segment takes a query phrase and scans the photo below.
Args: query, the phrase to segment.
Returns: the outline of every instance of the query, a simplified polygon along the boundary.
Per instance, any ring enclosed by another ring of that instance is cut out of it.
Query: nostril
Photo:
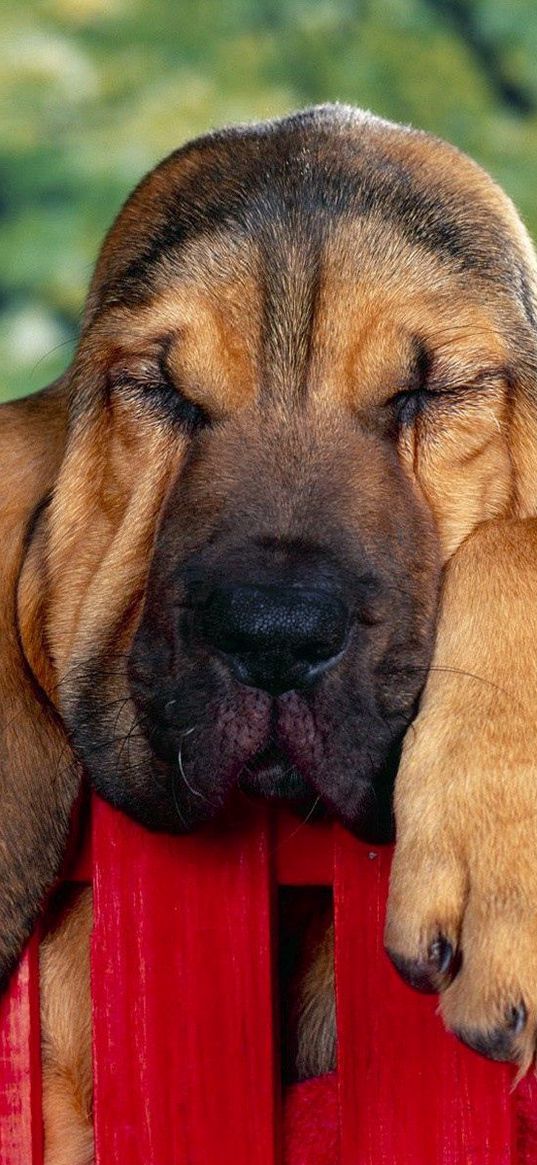
[[[341,650],[343,643],[338,636],[337,640],[333,638],[319,639],[316,641],[305,642],[301,654],[304,661],[313,664],[324,661],[331,658]]]

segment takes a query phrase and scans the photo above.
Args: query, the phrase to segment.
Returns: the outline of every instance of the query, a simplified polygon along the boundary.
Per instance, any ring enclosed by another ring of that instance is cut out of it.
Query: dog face
[[[215,816],[239,789],[311,805],[318,800],[358,832],[376,838],[390,831],[390,779],[430,664],[442,565],[478,523],[502,514],[530,512],[535,501],[528,449],[534,362],[533,262],[525,233],[507,199],[473,163],[439,141],[337,106],[203,138],[168,158],[135,191],[105,242],[89,297],[82,339],[69,380],[69,435],[56,483],[36,516],[19,584],[19,624],[27,660],[66,724],[73,747],[100,793],[149,827],[181,832]]]

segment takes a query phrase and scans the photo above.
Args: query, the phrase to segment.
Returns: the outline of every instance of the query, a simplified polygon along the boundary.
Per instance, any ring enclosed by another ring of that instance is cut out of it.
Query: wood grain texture
[[[513,1165],[517,1162],[515,1113],[510,1092],[512,1073],[506,1066],[488,1062],[467,1049],[443,1029],[435,997],[418,995],[401,982],[382,950],[382,936],[390,863],[390,850],[360,844],[341,828],[337,828],[335,853],[336,964],[339,1050],[338,1070],[340,1103],[341,1165]]]
[[[191,838],[168,838],[149,834],[101,802],[95,803],[93,844],[95,913],[93,949],[96,1140],[98,1165],[242,1165],[275,1165],[278,1124],[274,1078],[271,923],[268,839],[265,813],[247,811],[234,825]]]
[[[193,838],[177,839],[151,835],[96,800],[93,837],[95,920],[92,955],[96,1102],[97,1165],[281,1165],[280,1102],[273,1019],[273,973],[276,942],[271,904],[277,881],[287,885],[324,884],[334,877],[339,1054],[338,1075],[340,1153],[334,1160],[333,1108],[324,1122],[316,1106],[308,1126],[307,1098],[298,1085],[287,1115],[285,1165],[306,1165],[330,1159],[330,1165],[537,1165],[537,1083],[533,1073],[512,1093],[512,1070],[480,1059],[444,1031],[434,997],[418,996],[398,980],[381,947],[391,851],[363,845],[337,826],[300,826],[287,812],[271,823],[268,811],[245,807],[239,820]],[[38,946],[33,939],[0,1006],[0,1165],[42,1165],[42,1147],[38,996]],[[311,1103],[318,1106],[333,1089],[310,1086]],[[312,1141],[311,1126],[322,1130]],[[88,872],[88,854],[80,870]]]
[[[275,814],[273,820],[273,856],[274,876],[279,884],[289,886],[327,886],[333,883],[333,828],[330,822],[323,821],[313,824],[305,824],[289,811],[282,809]]]
[[[35,936],[28,945],[18,970],[0,1004],[0,1165],[41,1165],[43,1146],[41,1110],[41,1074],[40,1051],[38,959],[38,940]]]
[[[537,1077],[534,1071],[530,1071],[514,1092],[512,1098],[517,1136],[516,1146],[518,1155],[517,1160],[522,1165],[534,1165],[537,1161]]]

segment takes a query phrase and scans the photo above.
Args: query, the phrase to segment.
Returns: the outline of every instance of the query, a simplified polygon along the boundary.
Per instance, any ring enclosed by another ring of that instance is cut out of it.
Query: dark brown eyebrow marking
[[[505,281],[512,264],[506,255],[493,266],[491,256],[498,253],[493,241],[505,236],[505,229],[492,211],[485,222],[480,208],[452,192],[421,185],[415,174],[368,136],[367,127],[342,134],[342,119],[337,109],[310,110],[268,125],[225,130],[201,139],[172,154],[157,170],[162,190],[164,174],[168,175],[168,189],[159,194],[158,212],[152,225],[142,215],[140,254],[117,271],[105,289],[106,302],[141,303],[151,294],[153,276],[161,258],[168,258],[198,236],[209,238],[215,231],[229,230],[231,243],[234,230],[257,241],[277,223],[293,230],[300,222],[306,235],[339,219],[375,215],[394,225],[406,239],[453,262],[461,269],[473,269],[486,279]],[[197,156],[198,164],[181,171],[181,161]],[[136,198],[153,179],[149,176],[131,198]]]
[[[408,240],[455,261],[463,269],[485,270],[484,254],[478,252],[472,223],[458,223],[444,200],[417,187],[401,165],[384,163],[380,172],[355,174],[344,168],[326,175],[322,166],[313,166],[299,181],[294,180],[289,191],[290,200],[282,189],[281,160],[271,166],[274,188],[270,189],[270,170],[263,166],[264,189],[258,175],[247,159],[241,175],[239,168],[235,179],[245,186],[242,199],[235,192],[226,194],[231,160],[225,156],[212,172],[210,184],[201,172],[194,192],[185,184],[170,197],[164,220],[146,242],[139,255],[117,274],[106,290],[107,298],[129,306],[144,302],[152,292],[151,277],[161,258],[169,257],[196,238],[228,229],[231,242],[234,230],[256,239],[269,222],[289,223],[288,201],[295,200],[295,213],[302,217],[306,230],[317,219],[326,223],[342,217],[361,217],[374,214],[396,225]]]

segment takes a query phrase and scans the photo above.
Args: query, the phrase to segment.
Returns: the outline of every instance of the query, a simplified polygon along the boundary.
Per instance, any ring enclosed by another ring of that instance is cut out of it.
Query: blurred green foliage
[[[481,161],[513,197],[531,230],[537,234],[534,188],[537,176],[537,6],[531,0],[144,0],[2,0],[0,88],[8,118],[2,134],[0,205],[0,357],[5,376],[0,399],[34,390],[65,368],[72,350],[85,291],[102,236],[132,186],[155,162],[186,139],[218,124],[279,114],[310,103],[337,99],[365,106],[385,116],[429,129],[454,142]]]

